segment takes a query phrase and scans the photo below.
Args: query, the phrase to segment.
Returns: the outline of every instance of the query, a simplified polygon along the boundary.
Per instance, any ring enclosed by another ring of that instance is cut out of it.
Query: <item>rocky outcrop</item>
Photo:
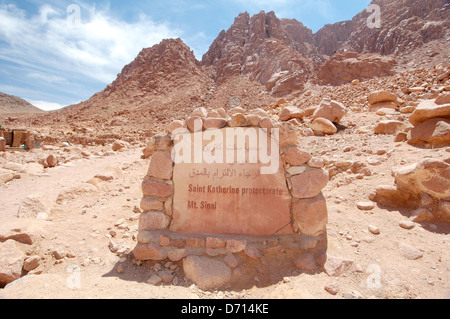
[[[450,192],[450,165],[446,162],[438,160],[427,160],[421,163],[416,163],[406,167],[392,169],[395,180],[395,187],[389,186],[379,186],[371,196],[371,199],[384,206],[391,207],[412,209],[411,219],[416,222],[425,222],[436,221],[450,223],[450,212],[449,208]]]
[[[370,54],[361,55],[355,52],[342,52],[333,56],[321,66],[318,75],[323,84],[341,85],[342,84],[349,83],[356,79],[361,80],[365,80],[377,77],[388,76],[394,74],[393,69],[396,63],[393,58]]]
[[[311,77],[312,71],[311,62],[307,57],[310,52],[304,41],[312,41],[312,32],[295,20],[279,20],[273,12],[266,13],[262,11],[252,17],[247,13],[240,14],[230,29],[221,32],[208,51],[203,57],[202,64],[212,69],[213,78],[220,83],[230,76],[243,75],[266,86],[267,90],[275,96],[283,96],[302,89],[307,80]]]
[[[443,104],[449,102],[448,98],[450,94],[444,94],[433,100],[426,100],[420,103],[419,105],[411,115],[409,119],[410,123],[414,125],[414,127],[408,134],[408,143],[412,145],[435,147],[439,147],[448,146],[450,143],[450,103]]]

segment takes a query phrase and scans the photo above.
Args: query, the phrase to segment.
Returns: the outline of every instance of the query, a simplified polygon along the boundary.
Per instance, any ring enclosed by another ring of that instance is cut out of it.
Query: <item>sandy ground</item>
[[[147,263],[135,266],[131,257],[120,257],[110,251],[109,245],[111,240],[132,250],[136,244],[137,225],[139,215],[135,208],[139,206],[141,196],[141,182],[150,161],[141,159],[141,148],[135,148],[105,156],[75,159],[39,174],[21,174],[21,178],[0,186],[0,222],[4,227],[29,229],[35,239],[32,246],[20,246],[29,255],[38,255],[42,258],[40,266],[33,273],[0,290],[0,297],[14,299],[42,298],[47,299],[112,298],[131,299],[147,298],[162,299],[291,299],[390,298],[450,298],[450,238],[448,225],[430,224],[416,224],[412,230],[401,229],[399,222],[408,219],[410,212],[384,209],[376,206],[372,211],[360,211],[355,204],[360,201],[368,201],[368,195],[379,184],[393,185],[392,167],[406,165],[428,158],[444,159],[450,157],[449,149],[428,150],[416,148],[404,143],[394,143],[391,135],[355,134],[349,129],[334,136],[302,138],[300,147],[328,160],[368,162],[369,157],[380,160],[376,165],[367,165],[372,174],[362,178],[348,172],[335,175],[324,191],[329,209],[329,221],[327,229],[327,255],[354,260],[353,268],[336,277],[330,277],[324,272],[313,274],[302,273],[294,268],[289,252],[282,256],[263,256],[260,266],[252,265],[255,274],[243,286],[215,292],[203,292],[185,278],[180,263]],[[39,193],[50,203],[51,211],[46,220],[15,218],[20,204],[27,195]],[[115,175],[113,180],[97,182],[95,191],[78,194],[70,193],[65,202],[57,203],[58,195],[81,183],[85,183],[110,165],[119,168],[120,174]],[[169,268],[177,279],[167,284],[152,285],[147,282],[151,274]],[[25,163],[27,158],[42,157],[53,151],[35,150],[30,153],[7,154],[2,163],[14,161]],[[347,120],[360,126],[374,124],[378,117],[361,114],[351,114]],[[414,261],[404,258],[400,247],[405,244],[421,252],[424,256]],[[55,260],[52,252],[59,247],[69,256],[60,261]],[[368,232],[368,225],[376,225],[380,230],[379,236]],[[90,148],[91,154],[105,149]],[[70,154],[79,150],[65,150]]]

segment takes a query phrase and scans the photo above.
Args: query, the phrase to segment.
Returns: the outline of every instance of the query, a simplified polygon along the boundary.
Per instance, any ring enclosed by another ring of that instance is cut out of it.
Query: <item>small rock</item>
[[[401,244],[400,247],[400,254],[404,257],[409,260],[415,260],[419,259],[423,257],[423,253],[419,250],[416,248],[405,244]]]
[[[147,283],[153,285],[157,285],[161,283],[162,281],[161,277],[158,276],[158,275],[154,275],[152,276],[148,279]]]
[[[249,258],[254,259],[258,259],[262,257],[262,255],[258,249],[254,246],[249,244],[250,245],[247,245],[245,249],[245,253]]]
[[[375,206],[373,202],[358,202],[357,205],[358,209],[368,211],[373,210]]]
[[[239,263],[237,259],[233,254],[228,254],[224,259],[225,263],[232,269],[234,269],[238,267]]]
[[[336,295],[339,291],[339,290],[336,284],[328,284],[324,286],[325,291],[326,291],[332,295]]]
[[[35,269],[39,266],[41,259],[39,256],[32,256],[28,258],[25,261],[23,265],[23,269],[26,271],[31,271]]]
[[[403,220],[405,221],[401,221],[399,224],[400,227],[405,229],[410,230],[414,228],[415,227],[415,223],[409,220]]]
[[[375,235],[379,235],[381,233],[379,228],[376,226],[370,225],[368,228],[370,233],[374,234]]]
[[[48,165],[48,167],[52,168],[57,166],[58,162],[58,158],[54,155],[51,155],[47,157],[46,161]]]
[[[174,276],[171,271],[166,271],[160,274],[161,276],[162,282],[167,283],[171,283],[174,278]]]
[[[116,270],[118,274],[123,274],[125,271],[124,267],[122,265],[118,265]]]
[[[54,257],[55,257],[56,260],[60,260],[65,258],[66,256],[66,254],[64,250],[60,247],[59,247],[52,252]]]

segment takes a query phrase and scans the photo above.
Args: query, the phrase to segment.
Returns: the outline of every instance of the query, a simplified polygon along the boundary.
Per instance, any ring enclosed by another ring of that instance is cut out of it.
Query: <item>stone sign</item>
[[[309,252],[321,242],[326,234],[327,206],[322,191],[329,181],[329,174],[321,168],[321,160],[298,148],[299,134],[294,123],[274,121],[262,112],[258,114],[222,114],[211,112],[212,118],[204,112],[194,112],[193,116],[183,121],[175,121],[167,127],[168,135],[158,135],[153,137],[150,144],[144,151],[144,158],[151,156],[150,166],[142,184],[143,197],[139,222],[138,244],[133,252],[136,260],[164,260],[179,261],[188,256],[225,256],[242,252],[251,258],[259,258],[261,252],[276,247],[284,247]]]
[[[287,188],[283,168],[279,159],[279,150],[275,146],[273,150],[276,156],[275,164],[279,167],[274,174],[264,174],[261,162],[257,155],[261,153],[260,146],[278,145],[275,143],[259,143],[261,138],[267,138],[267,134],[253,128],[240,129],[240,134],[250,136],[254,133],[254,140],[248,139],[244,140],[241,146],[227,141],[227,137],[234,140],[235,135],[227,131],[233,128],[217,130],[213,139],[206,138],[205,133],[188,134],[187,138],[191,143],[190,149],[194,151],[196,138],[202,141],[202,150],[205,151],[208,147],[221,155],[214,157],[215,163],[191,163],[193,158],[187,163],[175,164],[173,176],[174,191],[173,212],[173,220],[169,229],[176,232],[233,235],[268,236],[279,234],[292,233],[290,213],[291,197]],[[233,151],[229,157],[231,163],[226,163],[226,151]],[[244,163],[234,163],[241,154]],[[254,157],[254,163],[250,163],[250,157]],[[178,155],[174,151],[175,163]],[[175,141],[174,149],[178,149]],[[268,139],[275,139],[269,135]],[[266,156],[267,150],[263,149]]]

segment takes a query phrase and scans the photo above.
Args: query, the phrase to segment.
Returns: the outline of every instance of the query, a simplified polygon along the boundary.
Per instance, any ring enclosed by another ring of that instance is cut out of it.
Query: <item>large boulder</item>
[[[279,115],[279,119],[282,121],[287,121],[294,118],[302,119],[305,115],[304,111],[299,109],[298,107],[292,106],[288,106],[284,108],[283,108]]]
[[[319,106],[315,111],[313,114],[313,119],[324,118],[334,123],[339,123],[346,114],[346,109],[344,105],[343,104],[336,101],[333,101],[329,99],[324,99]]]
[[[400,121],[390,120],[385,120],[387,121],[382,121],[378,123],[374,130],[375,134],[382,134],[393,135],[405,129],[407,126],[406,124]]]
[[[450,118],[450,104],[436,104],[434,100],[425,100],[419,104],[419,105],[411,115],[409,119],[410,123],[416,126],[430,119],[435,118]]]
[[[429,119],[413,128],[408,134],[408,143],[412,145],[416,145],[421,146],[428,144],[434,147],[440,147],[450,145],[450,118],[433,118]]]
[[[408,166],[393,169],[393,173],[395,180],[395,186],[379,186],[371,196],[371,199],[382,205],[402,209],[416,209],[416,214],[412,211],[412,215],[419,215],[417,209],[426,212],[426,221],[430,221],[434,220],[440,222],[450,223],[450,214],[447,214],[448,204],[450,197],[450,165],[443,161],[432,159],[420,163],[416,163]],[[416,216],[414,221],[419,221]]]
[[[337,133],[337,129],[335,125],[329,120],[324,118],[319,117],[314,120],[311,126],[311,129],[316,133],[328,135],[332,135],[336,133]]]
[[[375,91],[370,94],[368,98],[368,101],[370,105],[374,105],[379,103],[388,102],[392,102],[397,103],[398,101],[398,97],[394,94],[390,92],[381,90],[379,91]]]

